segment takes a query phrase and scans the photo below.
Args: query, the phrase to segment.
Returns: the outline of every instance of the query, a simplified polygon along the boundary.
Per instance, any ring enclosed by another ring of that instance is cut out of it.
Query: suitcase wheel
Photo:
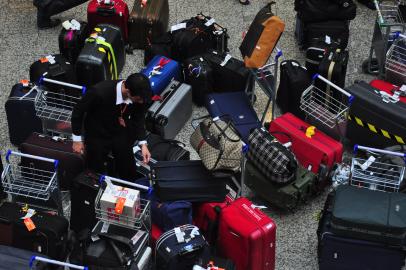
[[[375,75],[379,73],[379,68],[378,61],[376,58],[372,58],[370,62],[369,59],[363,61],[362,65],[362,69],[363,73],[368,74]]]

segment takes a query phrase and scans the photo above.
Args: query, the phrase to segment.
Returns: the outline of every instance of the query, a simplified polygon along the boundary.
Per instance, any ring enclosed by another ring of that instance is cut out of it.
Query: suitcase
[[[67,242],[69,222],[63,217],[50,214],[49,213],[36,211],[36,214],[30,218],[35,227],[33,230],[28,224],[29,220],[20,219],[28,213],[23,211],[20,204],[8,202],[3,202],[0,206],[0,244],[15,247],[43,254],[57,260],[65,260],[67,253]],[[28,225],[24,225],[26,221]],[[32,229],[30,232],[28,228]]]
[[[187,201],[178,201],[162,203],[155,198],[150,198],[151,206],[151,217],[152,221],[162,232],[166,232],[178,226],[192,223],[192,204]]]
[[[306,203],[316,191],[316,186],[318,182],[317,175],[299,166],[297,171],[296,178],[293,182],[283,185],[272,182],[268,179],[251,163],[247,162],[245,166],[244,177],[246,185],[261,197],[272,205],[283,210],[292,211],[301,204]]]
[[[79,22],[75,20],[66,21],[62,24],[67,24],[67,28],[63,27],[62,28],[59,35],[58,40],[60,54],[64,56],[69,62],[73,64],[75,63],[80,52],[84,45],[85,41],[89,34],[90,29],[87,22],[81,21]]]
[[[280,109],[282,113],[290,112],[291,113],[302,119],[305,119],[305,114],[300,108],[300,101],[302,94],[312,83],[311,79],[310,74],[306,68],[300,65],[300,63],[294,60],[286,60],[280,63],[280,80],[279,87],[277,92],[276,103]]]
[[[214,255],[207,249],[206,249],[202,256],[198,260],[198,262],[195,267],[194,270],[204,270],[210,267],[212,267],[211,269],[235,270],[236,270],[235,264],[231,260],[222,258]],[[197,268],[198,265],[201,268]]]
[[[150,79],[151,89],[154,95],[160,95],[166,88],[170,83],[173,80],[179,81],[180,77],[180,66],[178,62],[166,57],[162,56],[155,56],[141,72]]]
[[[295,10],[300,18],[305,22],[318,22],[330,20],[353,20],[356,15],[356,9],[357,7],[352,0],[324,1],[326,0],[295,0]]]
[[[343,88],[345,87],[345,81],[348,61],[349,59],[349,53],[347,49],[343,50],[339,48],[330,47],[326,49],[326,51],[319,65],[318,74],[319,74],[340,87]],[[316,80],[316,86],[320,89],[324,90],[329,95],[334,97],[340,101],[340,97],[336,97],[330,93],[330,86],[324,82],[320,81],[321,80]]]
[[[239,48],[241,52],[246,68],[259,68],[265,65],[272,53],[279,40],[279,39],[283,32],[286,24],[277,16],[272,13],[271,6],[276,3],[271,2],[261,9],[257,14],[254,20],[251,24]]]
[[[349,109],[349,113],[346,137],[354,144],[360,143],[372,147],[381,148],[397,144],[405,144],[406,140],[406,127],[404,124],[406,120],[406,104],[401,100],[397,101],[393,96],[385,91],[381,91],[362,81],[346,88],[354,96],[354,100]]]
[[[334,197],[329,194],[325,207],[322,213],[317,232],[318,240],[318,252],[319,270],[359,270],[363,269],[374,270],[388,269],[393,270],[399,270],[403,267],[405,259],[405,255],[404,251],[385,245],[368,241],[338,236],[331,231],[331,201]],[[385,257],[385,261],[381,259]]]
[[[164,56],[168,58],[172,58],[173,57],[172,52],[172,44],[173,40],[171,32],[167,32],[156,38],[153,43],[147,44],[146,44],[144,52],[144,65],[147,65],[154,57],[158,55],[160,56]]]
[[[86,171],[81,173],[72,180],[71,193],[70,191],[71,199],[70,228],[70,229],[77,233],[85,229],[91,229],[96,225],[97,221],[95,213],[95,200],[99,191],[99,175],[95,174],[90,171]]]
[[[230,118],[233,122],[234,126],[245,143],[248,143],[248,137],[250,133],[253,129],[261,127],[261,123],[259,120],[257,115],[250,102],[248,95],[244,92],[240,92],[220,93],[215,93],[207,95],[206,107],[209,113],[212,118],[219,117],[226,117]]]
[[[156,38],[162,35],[167,31],[169,18],[169,7],[168,0],[149,1],[145,1],[139,0],[135,0],[134,5],[129,17],[129,29],[129,33],[128,42],[132,49],[145,49],[146,45],[153,42]]]
[[[51,79],[76,84],[76,78],[74,70],[74,66],[61,54],[55,54],[43,57],[31,64],[29,73],[30,75],[30,81],[39,84],[40,77],[45,77]],[[50,90],[56,90],[60,89],[55,85],[53,84],[44,83]]]
[[[301,22],[300,18],[296,17],[296,24],[295,35],[298,39],[298,43],[302,49],[306,49],[310,46],[313,39],[328,36],[332,39],[340,43],[340,48],[344,49],[348,46],[349,32],[349,21],[336,21],[332,20],[320,22],[307,23]]]
[[[221,53],[216,51],[212,51],[205,54],[201,57],[209,62],[213,71],[213,92],[230,92],[245,91],[250,94],[253,90],[254,83],[253,78],[249,70],[245,66],[243,62],[233,57],[227,53]]]
[[[173,139],[179,132],[192,115],[192,91],[189,85],[180,83],[180,82],[173,80],[161,94],[161,99],[154,102],[153,103],[148,110],[146,116],[146,128],[153,133],[160,135],[165,139]]]
[[[199,106],[204,106],[206,99],[206,95],[213,92],[214,85],[213,70],[209,62],[201,56],[195,56],[184,61],[183,66],[183,72],[184,82],[192,86],[192,100],[195,105]]]
[[[220,214],[219,234],[218,242],[219,252],[221,256],[232,260],[235,264],[237,270],[258,270],[275,269],[276,225],[274,221],[254,206],[248,199],[241,197],[236,200],[227,207],[222,210]]]
[[[187,270],[192,269],[196,262],[204,251],[207,246],[207,243],[197,227],[193,225],[185,224],[186,225],[174,229],[165,233],[158,239],[155,250],[156,258],[156,270]],[[183,240],[181,243],[178,239],[179,233]]]
[[[223,202],[228,191],[226,188],[226,182],[231,180],[227,177],[215,177],[206,169],[200,160],[193,160],[189,161],[164,161],[151,164],[151,174],[155,193],[161,202],[183,200],[193,202]]]
[[[38,91],[31,89],[35,86],[33,84],[25,86],[21,83],[19,83],[14,85],[6,102],[5,103],[5,110],[7,118],[10,142],[17,146],[19,145],[29,137],[32,132],[42,133],[43,129],[41,119],[37,117],[34,105],[34,101]]]
[[[120,28],[122,37],[126,43],[128,39],[128,30],[129,10],[126,2],[122,0],[116,0],[112,1],[108,0],[90,0],[87,9],[87,19],[90,29],[94,28],[99,24],[107,24],[114,25]]]
[[[384,92],[388,93],[390,95],[394,95],[398,91],[400,103],[401,102],[406,103],[406,94],[405,90],[402,91],[399,86],[397,86],[389,82],[377,79],[375,79],[370,82],[370,84],[371,86]]]
[[[310,75],[312,76],[317,73],[319,73],[319,66],[325,54],[328,49],[331,51],[331,50],[339,47],[340,45],[338,41],[332,40],[332,38],[328,36],[321,36],[323,37],[314,38],[310,41],[309,46],[306,50],[306,59],[305,66],[307,69]]]
[[[314,133],[310,138],[306,136],[306,132],[310,125],[300,119],[289,113],[287,113],[275,119],[270,123],[269,132],[274,136],[282,143],[291,142],[292,144],[291,149],[302,166],[309,169],[314,173],[319,175],[320,184],[323,184],[335,164],[341,163],[343,154],[343,145],[339,142],[333,139],[317,129],[316,128]],[[311,151],[311,155],[307,154]]]
[[[125,45],[121,35],[121,31],[119,27],[106,24],[99,24],[95,29],[91,28],[93,32],[90,37],[85,42],[85,44],[78,57],[75,68],[78,81],[80,85],[84,85],[88,87],[105,80],[117,80],[120,73],[124,67],[125,59]]]
[[[402,193],[397,193],[377,191],[345,185],[341,185],[336,190],[333,202],[331,224],[331,231],[340,236],[375,242],[393,246],[399,249],[404,249],[406,243],[405,239],[406,225],[406,212],[403,208],[404,206],[406,210],[406,195]]]
[[[30,251],[3,245],[0,245],[0,270],[8,270],[12,269],[15,270],[26,270],[33,256],[39,256],[47,258],[47,257],[41,254]],[[37,261],[33,263],[33,269],[40,270],[52,270],[44,263]]]
[[[58,167],[58,177],[59,187],[63,190],[70,190],[73,179],[85,169],[85,161],[83,156],[78,154],[73,153],[72,142],[48,136],[37,133],[33,133],[21,144],[19,148],[21,152],[28,154],[46,157],[49,158],[59,160]],[[53,164],[39,161],[35,161],[37,165],[45,170],[53,170]]]

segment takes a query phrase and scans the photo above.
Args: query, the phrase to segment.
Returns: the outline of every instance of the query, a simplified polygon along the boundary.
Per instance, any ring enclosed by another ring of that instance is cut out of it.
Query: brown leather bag
[[[259,68],[265,65],[269,58],[285,28],[285,24],[279,17],[274,15],[271,10],[271,6],[276,2],[271,2],[259,11],[251,25],[240,47],[240,50],[244,59],[245,66],[249,68]]]

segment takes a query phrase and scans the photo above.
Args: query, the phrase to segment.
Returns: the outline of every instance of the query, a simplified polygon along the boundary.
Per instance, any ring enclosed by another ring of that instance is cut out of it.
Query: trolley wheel
[[[377,58],[372,58],[370,62],[369,59],[365,60],[362,64],[362,69],[363,73],[372,75],[376,75],[379,74],[379,67]]]

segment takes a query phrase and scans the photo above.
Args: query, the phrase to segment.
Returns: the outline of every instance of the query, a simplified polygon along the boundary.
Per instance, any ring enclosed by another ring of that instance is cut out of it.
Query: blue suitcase
[[[253,108],[247,95],[245,92],[230,92],[228,93],[215,93],[207,95],[206,107],[211,117],[215,117],[228,118],[232,120],[235,127],[239,133],[245,143],[248,143],[248,137],[250,133],[253,129],[261,127],[261,123],[254,109]]]
[[[162,56],[155,56],[141,72],[145,75],[150,79],[151,87],[153,95],[160,95],[163,90],[167,87],[172,80],[180,81],[180,66],[178,62],[169,58]]]
[[[7,100],[5,104],[5,108],[7,119],[10,139],[11,143],[17,146],[23,142],[34,132],[42,133],[43,129],[41,119],[36,116],[36,112],[34,106],[34,101],[37,94],[37,90],[30,90],[34,86],[29,86],[25,87],[20,83],[14,85]]]
[[[318,238],[318,247],[319,269],[324,270],[400,270],[404,264],[405,254],[401,249],[384,245],[384,244],[338,236],[332,233],[331,230],[330,221],[332,216],[331,209],[332,194],[330,194],[327,199],[325,208],[319,223],[319,227],[317,232]]]

